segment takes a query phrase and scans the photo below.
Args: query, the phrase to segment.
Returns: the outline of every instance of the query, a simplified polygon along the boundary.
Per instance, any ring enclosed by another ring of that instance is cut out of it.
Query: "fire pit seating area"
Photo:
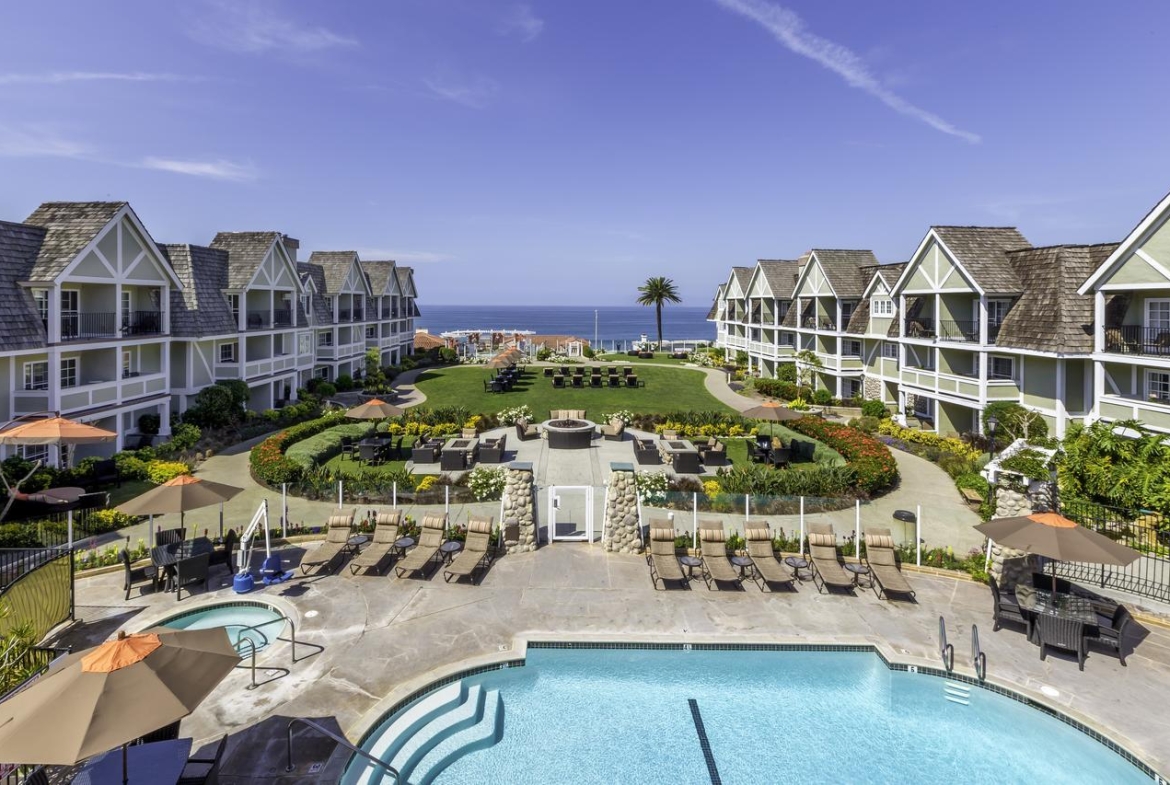
[[[549,449],[589,449],[594,433],[595,425],[592,421],[585,419],[586,410],[551,410],[550,419],[543,423],[543,431],[547,439]]]

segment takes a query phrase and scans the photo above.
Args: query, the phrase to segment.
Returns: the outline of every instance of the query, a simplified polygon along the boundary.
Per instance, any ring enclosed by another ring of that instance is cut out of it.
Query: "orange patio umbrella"
[[[118,437],[116,433],[94,426],[57,416],[18,423],[0,431],[0,444],[39,445],[66,444],[70,445],[99,443],[112,441]]]
[[[794,420],[802,418],[806,414],[792,409],[777,402],[767,402],[740,413],[743,418],[751,419],[777,421]]]
[[[237,487],[206,480],[190,475],[180,475],[118,506],[116,510],[131,515],[150,515],[180,512],[181,520],[180,525],[183,526],[186,511],[223,503],[244,490]]]
[[[400,416],[404,413],[402,409],[379,399],[374,398],[346,411],[346,417],[356,419],[382,419]]]

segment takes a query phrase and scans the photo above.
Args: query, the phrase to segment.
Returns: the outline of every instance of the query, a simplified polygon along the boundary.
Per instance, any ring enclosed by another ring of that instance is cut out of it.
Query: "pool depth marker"
[[[696,699],[688,699],[688,702],[710,778],[712,785],[722,785],[721,780],[713,755],[710,744],[697,703]]]

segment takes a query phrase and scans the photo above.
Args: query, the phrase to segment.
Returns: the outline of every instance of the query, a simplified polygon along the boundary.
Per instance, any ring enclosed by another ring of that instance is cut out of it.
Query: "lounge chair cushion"
[[[875,535],[871,534],[865,538],[866,546],[872,548],[894,548],[894,541],[892,536],[884,535]]]
[[[745,529],[745,536],[747,540],[770,540],[772,539],[770,531],[768,528],[753,528],[755,527]]]
[[[667,528],[659,528],[655,527],[650,529],[650,536],[651,540],[659,540],[664,541],[668,540],[672,542],[675,538],[674,530]]]
[[[813,546],[836,547],[836,538],[834,534],[814,533],[809,533],[807,536],[809,546]]]
[[[724,542],[726,539],[722,529],[700,529],[700,540],[704,542]]]
[[[468,523],[468,532],[491,534],[493,522],[491,518],[479,518],[471,517]]]

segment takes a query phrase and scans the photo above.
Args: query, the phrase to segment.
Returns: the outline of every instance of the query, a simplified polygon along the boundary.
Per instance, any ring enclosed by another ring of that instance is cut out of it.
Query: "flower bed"
[[[315,435],[344,421],[344,411],[335,411],[327,414],[323,417],[293,426],[270,437],[253,448],[250,453],[250,463],[253,474],[256,479],[271,486],[276,486],[298,480],[305,469],[285,456],[285,450],[293,444]]]
[[[857,488],[869,495],[879,493],[893,486],[898,480],[899,476],[896,463],[887,446],[876,439],[854,428],[812,417],[804,417],[786,424],[790,429],[815,439],[834,449],[845,458],[847,466],[855,472]]]

